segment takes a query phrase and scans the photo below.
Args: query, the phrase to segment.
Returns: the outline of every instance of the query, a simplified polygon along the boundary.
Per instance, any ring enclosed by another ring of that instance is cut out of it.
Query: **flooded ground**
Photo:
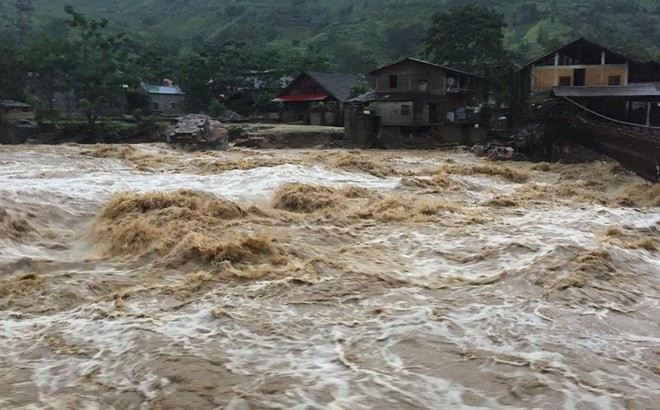
[[[226,408],[348,409],[363,408],[617,408],[650,409],[660,403],[660,185],[647,184],[609,161],[575,165],[488,162],[461,151],[236,150],[223,153],[183,153],[158,145],[118,146],[0,146],[0,369],[0,408],[116,408],[121,409]]]

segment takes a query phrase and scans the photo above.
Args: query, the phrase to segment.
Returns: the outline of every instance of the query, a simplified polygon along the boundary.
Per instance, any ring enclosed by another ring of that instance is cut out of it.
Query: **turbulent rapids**
[[[461,151],[231,150],[227,152],[185,153],[159,145],[89,146],[0,146],[0,369],[0,407],[158,409],[187,408],[511,408],[654,408],[660,400],[660,184],[649,184],[607,160],[577,165],[488,162]]]

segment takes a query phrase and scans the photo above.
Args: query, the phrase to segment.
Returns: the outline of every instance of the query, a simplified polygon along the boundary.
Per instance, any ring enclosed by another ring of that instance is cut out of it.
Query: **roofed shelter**
[[[344,103],[348,101],[351,89],[358,83],[358,79],[353,75],[341,74],[333,74],[317,72],[303,72],[278,94],[273,101],[282,102],[284,107],[282,117],[282,122],[300,122],[315,125],[342,125],[343,121],[342,111]],[[326,108],[317,110],[313,109],[313,103],[323,103]]]
[[[636,124],[653,127],[660,127],[660,82],[654,83],[635,83],[624,86],[598,87],[553,87],[551,96],[563,98],[606,118],[631,124]]]

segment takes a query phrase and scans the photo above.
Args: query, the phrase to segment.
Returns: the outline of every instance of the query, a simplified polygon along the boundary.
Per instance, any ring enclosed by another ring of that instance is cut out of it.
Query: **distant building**
[[[178,86],[174,86],[170,81],[166,80],[163,85],[153,85],[142,83],[141,86],[149,95],[151,99],[151,109],[153,112],[165,115],[178,115],[184,113],[184,109],[185,93]]]
[[[660,65],[655,62],[642,63],[629,58],[586,39],[580,38],[529,63],[522,69],[523,87],[533,95],[540,95],[544,96],[555,87],[601,87],[624,86],[634,83],[638,83],[660,81]]]
[[[301,122],[305,124],[320,125],[334,125],[339,126],[343,125],[343,111],[344,105],[349,99],[351,89],[358,84],[358,77],[351,75],[314,72],[303,72],[278,94],[274,101],[283,102],[283,110],[281,118],[283,122]]]
[[[0,116],[4,119],[28,118],[27,117],[33,118],[34,114],[30,105],[20,101],[8,100],[0,100]]]
[[[426,145],[437,143],[461,141],[466,144],[472,139],[480,139],[482,132],[470,116],[469,102],[472,97],[479,96],[483,83],[483,77],[414,58],[407,58],[400,61],[380,68],[370,73],[375,79],[375,90],[351,100],[352,104],[346,111],[345,133],[348,140],[356,138],[355,145],[385,145],[390,146],[413,145]],[[445,141],[430,141],[427,137],[433,132],[447,136]],[[361,118],[367,107],[370,118]]]
[[[539,103],[549,97],[556,101],[564,101],[574,116],[576,109],[590,111],[607,119],[645,126],[660,126],[660,64],[653,61],[642,63],[615,52],[584,38],[580,38],[529,63],[522,70],[523,87],[530,94],[532,103]]]

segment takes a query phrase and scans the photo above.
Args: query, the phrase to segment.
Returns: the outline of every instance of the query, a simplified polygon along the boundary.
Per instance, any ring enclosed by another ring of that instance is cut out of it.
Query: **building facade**
[[[660,80],[654,72],[658,70],[658,64],[653,62],[643,63],[631,59],[584,38],[580,38],[527,64],[522,70],[523,87],[533,95],[540,94],[546,94],[551,91],[553,87],[593,87],[626,86],[633,83],[656,81]]]
[[[152,112],[164,115],[179,115],[184,113],[185,94],[179,87],[170,84],[166,85],[151,85],[142,83],[141,86],[149,95],[151,100],[151,107]]]
[[[471,112],[470,101],[481,96],[483,78],[473,74],[413,58],[407,58],[398,62],[382,67],[370,73],[374,78],[374,91],[353,99],[345,115],[347,119],[345,123],[347,140],[353,145],[416,146],[426,146],[445,143],[470,143],[485,138],[485,130],[479,128]]]
[[[478,91],[483,79],[475,75],[413,58],[408,58],[401,61],[381,68],[371,73],[375,80],[375,89],[373,94],[368,98],[370,110],[381,117],[382,125],[425,125],[449,123],[467,121],[467,117],[469,101]]]

